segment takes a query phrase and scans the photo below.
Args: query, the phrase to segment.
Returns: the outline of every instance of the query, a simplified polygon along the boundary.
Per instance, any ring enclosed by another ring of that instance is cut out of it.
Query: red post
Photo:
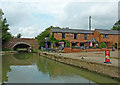
[[[110,60],[110,50],[105,50],[105,62],[103,63],[111,63]]]

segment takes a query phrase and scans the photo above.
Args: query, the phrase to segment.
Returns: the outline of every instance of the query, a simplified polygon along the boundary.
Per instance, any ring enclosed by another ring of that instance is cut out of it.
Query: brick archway
[[[39,48],[38,40],[37,39],[25,38],[13,38],[11,39],[6,43],[3,44],[3,47],[6,48],[13,50],[14,47],[19,44],[24,44],[28,45],[34,49],[39,49]]]
[[[13,51],[15,47],[16,46],[22,44],[28,45],[29,47],[33,47],[29,44],[24,42],[19,42],[15,44],[12,48]]]

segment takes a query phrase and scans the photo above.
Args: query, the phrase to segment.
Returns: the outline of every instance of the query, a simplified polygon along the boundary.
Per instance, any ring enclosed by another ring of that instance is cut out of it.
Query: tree
[[[2,16],[3,14],[1,8],[0,10],[0,40],[2,37]]]
[[[2,35],[0,35],[0,38],[2,38],[2,44],[6,42],[13,37],[12,36],[8,31],[9,29],[9,24],[7,24],[7,19],[2,17],[4,14],[0,8],[0,28],[2,28]],[[1,30],[0,29],[0,31],[1,31]],[[0,32],[0,34],[1,34],[1,33]]]
[[[116,22],[113,27],[112,30],[120,30],[120,20]]]
[[[50,29],[53,28],[61,28],[59,27],[55,27],[51,26],[47,28],[41,33],[36,37],[34,38],[38,39],[38,40],[40,47],[44,47],[45,45],[45,41],[44,43],[45,37],[49,37],[50,35]]]
[[[20,32],[17,36],[17,38],[22,38],[20,37],[22,36]]]

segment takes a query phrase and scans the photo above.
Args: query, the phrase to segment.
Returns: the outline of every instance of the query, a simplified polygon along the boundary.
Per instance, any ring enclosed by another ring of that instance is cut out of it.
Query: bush
[[[100,45],[97,45],[99,46],[95,46],[98,48],[100,48]]]
[[[112,47],[107,47],[107,49],[112,49]]]
[[[101,48],[106,48],[106,46],[105,42],[102,42],[101,44]]]
[[[103,42],[97,46],[95,47],[100,48],[106,48],[106,46],[105,42]]]
[[[6,48],[2,48],[2,51],[13,51],[10,49]]]
[[[98,42],[93,42],[91,43],[96,44]]]
[[[114,44],[114,47],[117,48],[117,46],[118,45]]]
[[[67,41],[66,40],[65,47],[70,47],[70,43],[71,42]]]

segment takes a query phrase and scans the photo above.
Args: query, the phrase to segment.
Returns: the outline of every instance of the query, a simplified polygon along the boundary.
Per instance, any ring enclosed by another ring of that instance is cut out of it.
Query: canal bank
[[[118,64],[118,60],[117,59],[113,59],[111,60],[115,62],[111,64],[105,64],[104,62],[104,58],[98,57],[100,58],[95,59],[97,58],[93,57],[92,58],[83,56],[79,57],[71,56],[71,54],[70,54],[66,56],[65,57],[64,53],[57,53],[43,52],[38,52],[39,54],[43,56],[52,60],[53,60],[66,64],[74,66],[81,68],[87,69],[87,70],[95,72],[103,75],[110,76],[110,77],[120,79],[119,72],[120,68]],[[102,60],[103,62],[100,61]]]
[[[19,51],[2,51],[1,50],[0,55],[3,55],[13,53],[17,53]]]

